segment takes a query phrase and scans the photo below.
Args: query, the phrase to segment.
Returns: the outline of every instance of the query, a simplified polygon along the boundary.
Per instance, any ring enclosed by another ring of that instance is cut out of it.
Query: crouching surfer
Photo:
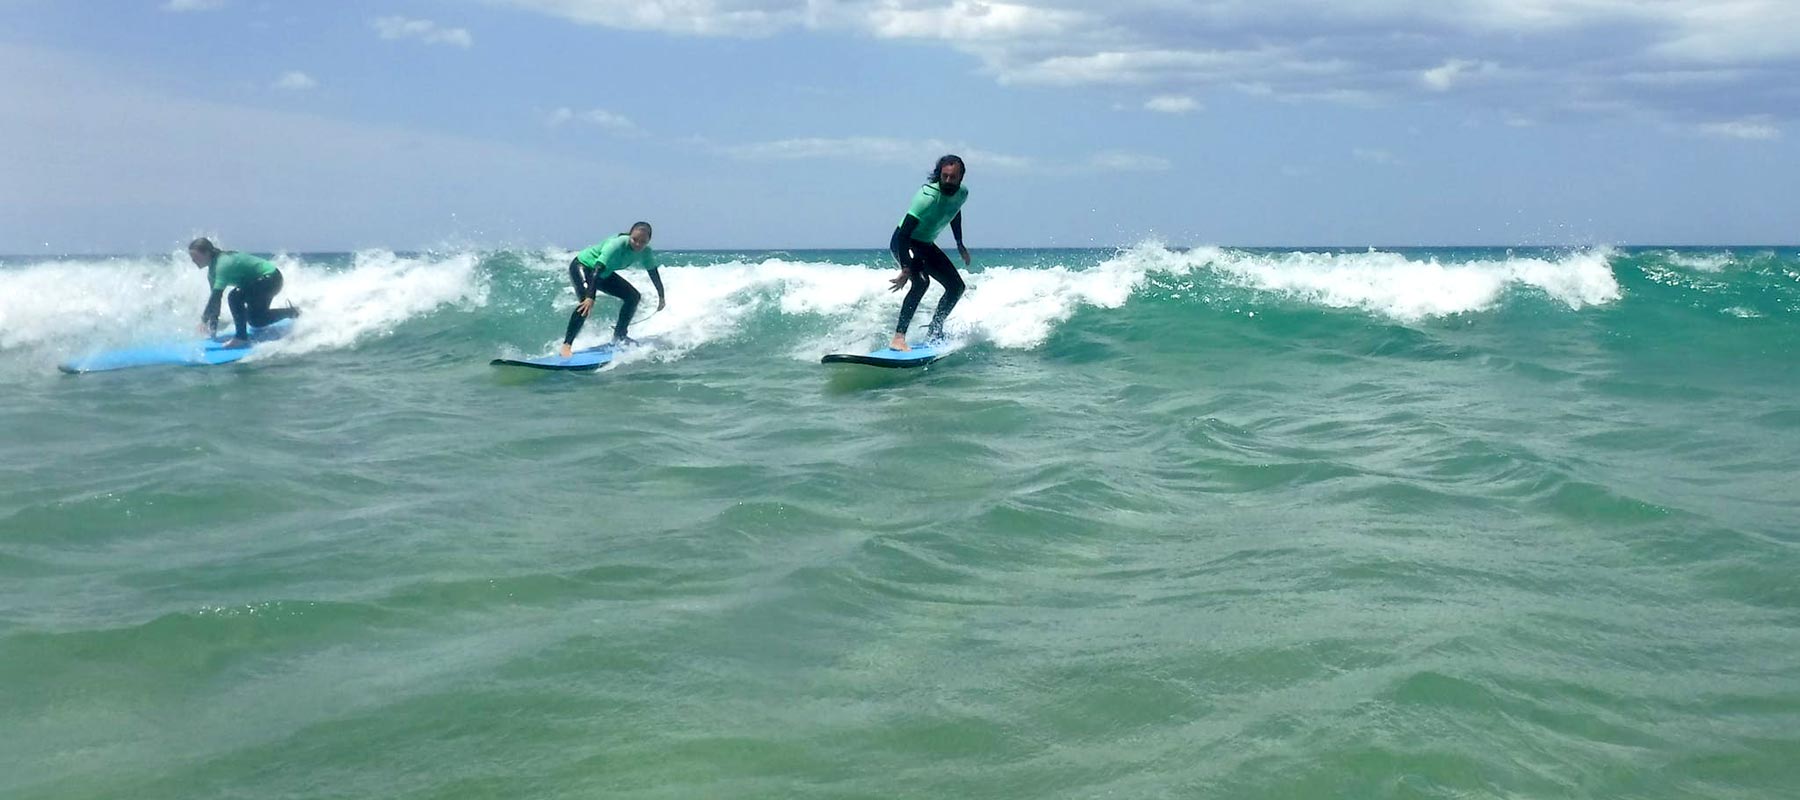
[[[283,278],[279,269],[271,262],[242,252],[221,250],[207,238],[201,237],[189,244],[188,253],[196,267],[207,269],[211,294],[202,315],[202,331],[209,335],[216,334],[222,297],[230,310],[235,329],[233,337],[224,343],[225,348],[249,347],[249,326],[265,327],[281,320],[299,317],[299,310],[292,307],[274,309],[270,307],[275,297],[282,290]],[[228,297],[223,293],[230,288]]]
[[[653,251],[649,245],[653,228],[647,221],[633,223],[628,233],[617,234],[579,252],[569,264],[570,279],[578,300],[578,305],[570,317],[560,353],[563,358],[569,358],[573,353],[572,343],[582,328],[598,294],[604,293],[623,301],[614,328],[614,342],[621,345],[634,343],[627,332],[641,298],[640,292],[619,273],[625,268],[636,267],[646,270],[658,294],[658,311],[666,306],[663,285]]]

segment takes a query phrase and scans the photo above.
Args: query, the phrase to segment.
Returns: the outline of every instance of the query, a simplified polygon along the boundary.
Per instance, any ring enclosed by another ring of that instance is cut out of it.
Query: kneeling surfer
[[[207,238],[203,237],[190,242],[188,253],[196,267],[207,269],[211,294],[202,315],[202,331],[209,335],[216,332],[219,319],[220,303],[225,289],[232,288],[226,301],[231,312],[235,329],[234,337],[223,343],[226,348],[240,348],[249,346],[248,326],[265,327],[281,320],[298,317],[300,311],[295,308],[271,309],[270,304],[283,287],[283,278],[279,269],[269,261],[242,252],[221,250]]]

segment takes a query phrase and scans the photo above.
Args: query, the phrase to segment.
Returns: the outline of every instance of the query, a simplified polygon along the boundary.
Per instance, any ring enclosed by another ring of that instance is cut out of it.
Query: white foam
[[[1060,266],[1045,268],[996,268],[974,276],[947,329],[954,334],[967,335],[1006,348],[1031,348],[1045,341],[1059,323],[1071,318],[1081,307],[1120,308],[1144,282],[1150,270],[1127,259],[1112,259],[1090,269],[1074,270]]]
[[[663,344],[646,357],[674,358],[698,346],[745,336],[747,319],[769,313],[794,318],[799,327],[816,329],[788,350],[795,359],[815,359],[823,352],[881,344],[892,327],[903,295],[890,291],[889,281],[898,271],[861,266],[773,259],[753,263],[739,262],[701,267],[668,266],[661,269],[672,299],[666,310],[632,327],[633,337],[656,336]],[[1144,269],[1110,261],[1097,267],[997,268],[964,275],[969,287],[946,329],[954,338],[985,340],[1002,347],[1027,348],[1041,343],[1056,326],[1084,305],[1113,308],[1123,305],[1143,280]],[[580,347],[605,341],[610,335],[610,315],[600,311],[575,344]],[[921,303],[913,328],[916,332],[926,323],[942,292],[935,284]],[[654,304],[653,290],[639,286],[647,294],[644,303]],[[567,297],[559,297],[554,302],[566,314]]]
[[[101,341],[125,341],[143,333],[178,331],[178,309],[191,305],[186,328],[191,332],[206,297],[203,279],[182,254],[172,254],[165,258],[58,260],[0,269],[0,350],[65,344],[71,347]],[[183,301],[198,295],[190,304]]]
[[[294,335],[266,347],[259,347],[256,359],[350,346],[367,337],[388,335],[401,323],[450,305],[486,305],[488,294],[487,284],[477,276],[478,255],[469,252],[444,256],[403,257],[382,249],[355,253],[349,269],[324,268],[285,258],[277,260],[284,275],[284,289],[276,304],[289,299],[304,312]]]
[[[1036,348],[1082,308],[1115,309],[1126,305],[1156,278],[1176,278],[1175,295],[1206,298],[1221,289],[1274,294],[1287,301],[1359,310],[1405,322],[1487,310],[1515,291],[1538,292],[1574,310],[1609,303],[1621,296],[1606,248],[1571,252],[1555,258],[1521,257],[1446,263],[1389,252],[1250,252],[1211,247],[1177,251],[1152,240],[1117,252],[1095,264],[1087,253],[1071,253],[1068,262],[1025,267],[982,266],[964,273],[969,288],[947,326],[953,339],[1015,349]],[[661,342],[620,360],[674,360],[701,346],[724,342],[779,349],[798,359],[815,359],[823,352],[860,349],[884,343],[902,298],[887,285],[895,269],[797,259],[790,256],[694,267],[664,258],[670,304],[652,317],[656,294],[640,271],[626,275],[646,296],[632,335]],[[291,300],[305,311],[295,335],[252,356],[269,359],[321,349],[350,347],[449,305],[486,306],[494,286],[530,285],[516,307],[492,309],[495,314],[543,317],[547,337],[539,353],[556,348],[572,299],[566,287],[567,252],[549,250],[520,257],[520,271],[489,277],[475,253],[406,257],[379,250],[358,253],[346,268],[282,256],[276,259],[288,280],[279,302]],[[191,334],[207,291],[198,272],[180,252],[159,258],[49,262],[0,270],[0,348],[39,348],[62,357],[85,348]],[[583,347],[609,340],[616,306],[602,303],[576,345]],[[921,335],[942,290],[933,285],[914,320],[914,332]],[[781,319],[773,328],[750,320]],[[774,341],[749,341],[758,332]]]
[[[1721,272],[1736,262],[1735,256],[1730,251],[1719,253],[1686,253],[1674,251],[1665,251],[1662,255],[1669,265],[1705,272]]]
[[[203,273],[180,251],[161,257],[48,261],[0,270],[0,350],[42,350],[59,357],[89,349],[135,342],[193,337],[208,291]],[[291,300],[304,313],[293,337],[258,351],[256,359],[350,345],[367,336],[383,334],[404,321],[451,303],[485,303],[486,287],[474,274],[478,256],[468,253],[445,256],[400,257],[385,251],[358,252],[349,268],[318,265],[280,254],[274,260],[284,275],[284,290],[276,299],[277,307]]]
[[[1016,349],[1034,348],[1082,308],[1114,309],[1123,306],[1155,275],[1200,277],[1318,305],[1358,309],[1407,322],[1490,309],[1514,289],[1533,289],[1575,310],[1614,301],[1621,295],[1609,263],[1610,250],[1575,251],[1557,259],[1511,257],[1499,260],[1446,263],[1379,251],[1343,254],[1308,252],[1263,254],[1209,247],[1178,252],[1150,241],[1088,266],[992,267],[964,273],[968,289],[947,326],[953,339]],[[823,352],[880,345],[891,328],[901,295],[887,291],[894,269],[771,258],[756,262],[735,262],[701,267],[665,266],[662,271],[672,299],[668,309],[632,327],[633,336],[657,336],[662,345],[637,357],[672,360],[701,345],[748,336],[748,319],[772,313],[795,319],[797,327],[813,330],[785,349],[796,359],[813,359]],[[587,347],[610,337],[610,314],[600,311],[576,345]],[[921,304],[914,331],[927,321],[942,291],[934,285]],[[567,297],[558,295],[545,313],[567,313]]]
[[[641,357],[673,359],[703,344],[736,340],[745,335],[745,321],[753,315],[770,312],[801,318],[834,317],[866,334],[874,328],[874,315],[886,290],[878,271],[858,266],[770,259],[755,263],[736,262],[702,267],[667,266],[660,269],[671,297],[667,308],[631,327],[633,337],[657,337],[661,344]],[[575,346],[582,347],[609,339],[613,311],[596,311]],[[655,291],[633,272],[629,277],[645,295],[644,303],[654,309]],[[554,302],[563,315],[567,313],[568,297],[559,295]],[[807,356],[815,359],[822,350],[812,349]]]
[[[1119,259],[1144,262],[1159,272],[1209,272],[1235,285],[1335,308],[1355,308],[1407,322],[1490,309],[1516,286],[1537,289],[1574,310],[1618,300],[1621,291],[1610,265],[1611,250],[1604,248],[1573,252],[1557,260],[1527,257],[1447,263],[1432,259],[1415,261],[1400,253],[1377,251],[1338,253],[1296,251],[1282,254],[1255,253],[1208,247],[1180,253],[1166,250],[1147,252],[1143,245],[1120,254]]]

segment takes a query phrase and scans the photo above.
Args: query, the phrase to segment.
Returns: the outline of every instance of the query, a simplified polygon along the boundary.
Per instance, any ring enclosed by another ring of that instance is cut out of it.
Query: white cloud
[[[1697,127],[1702,134],[1719,138],[1765,141],[1778,139],[1782,136],[1780,129],[1765,120],[1759,119],[1747,119],[1703,124]]]
[[[974,42],[1036,39],[1068,34],[1096,21],[1086,13],[1058,9],[1038,8],[1028,4],[966,0],[954,0],[947,5],[932,7],[926,4],[877,3],[866,15],[861,25],[877,36],[888,38],[919,38]]]
[[[690,35],[756,37],[791,29],[846,30],[887,38],[917,38],[968,42],[1011,41],[1071,35],[1100,19],[1088,11],[1056,7],[1056,3],[979,0],[941,0],[922,2],[903,0],[842,0],[833,3],[816,0],[504,0],[513,5],[597,26]]]
[[[1498,65],[1492,62],[1463,59],[1450,59],[1440,66],[1423,72],[1421,76],[1422,83],[1429,89],[1439,92],[1447,91],[1472,76],[1491,76],[1499,71]]]
[[[1114,0],[1106,5],[1071,0],[499,0],[525,8],[593,25],[685,35],[760,36],[795,30],[937,42],[976,58],[982,72],[1004,85],[1152,87],[1154,95],[1184,96],[1209,87],[1254,87],[1271,100],[1375,105],[1455,90],[1457,101],[1496,110],[1516,108],[1545,119],[1612,106],[1617,114],[1650,110],[1694,120],[1762,114],[1800,115],[1789,88],[1800,80],[1800,2],[1793,0],[1300,0],[1176,2],[1169,0]],[[1694,81],[1714,84],[1715,92],[1684,87],[1683,71]]]
[[[1174,114],[1180,114],[1197,110],[1200,106],[1192,97],[1183,95],[1159,95],[1148,100],[1144,105],[1144,109],[1155,112]]]
[[[1673,60],[1710,64],[1739,64],[1800,57],[1800,38],[1794,34],[1800,30],[1800,4],[1787,0],[1713,0],[1709,2],[1663,2],[1662,9],[1671,34],[1655,46],[1655,52]]]
[[[431,20],[409,19],[398,15],[374,19],[371,24],[381,38],[387,40],[414,39],[429,44],[443,44],[465,48],[472,46],[472,36],[466,29],[440,26]]]
[[[302,71],[285,71],[271,86],[277,89],[297,91],[309,90],[317,87],[317,81]]]
[[[831,12],[831,6],[825,3],[819,11],[805,0],[651,0],[507,0],[512,4],[586,24],[629,30],[647,30],[686,35],[755,37],[797,27],[816,27],[816,18]]]
[[[1008,67],[1000,76],[1003,83],[1073,86],[1115,84],[1156,84],[1170,82],[1197,84],[1229,83],[1254,76],[1269,77],[1306,73],[1317,74],[1330,72],[1334,67],[1328,63],[1310,61],[1293,52],[1268,48],[1236,51],[1197,51],[1173,49],[1121,49],[1046,57]]]
[[[561,107],[552,111],[547,117],[547,123],[554,128],[570,122],[577,122],[595,127],[619,135],[640,135],[641,131],[634,122],[624,116],[601,109],[595,109],[579,112],[567,107]]]
[[[171,12],[183,12],[215,10],[221,8],[226,4],[225,0],[170,0],[162,6],[163,10]]]

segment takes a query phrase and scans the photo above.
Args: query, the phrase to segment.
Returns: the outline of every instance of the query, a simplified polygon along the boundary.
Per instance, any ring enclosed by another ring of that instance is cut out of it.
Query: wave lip
[[[1435,257],[1416,261],[1401,253],[1373,250],[1359,253],[1295,252],[1274,255],[1209,247],[1184,254],[1191,269],[1208,271],[1236,285],[1334,308],[1355,308],[1407,322],[1492,309],[1512,290],[1529,286],[1573,310],[1608,304],[1622,297],[1611,263],[1611,248],[1576,251],[1557,259],[1511,256],[1496,260],[1476,260],[1446,263]]]
[[[444,255],[401,256],[383,249],[356,252],[348,269],[329,270],[291,259],[279,263],[287,278],[286,289],[276,302],[290,301],[303,310],[302,324],[296,325],[295,334],[264,349],[271,356],[347,347],[367,336],[385,334],[406,321],[454,304],[485,305],[488,300],[488,283],[477,269],[482,259],[476,253],[466,252]]]

